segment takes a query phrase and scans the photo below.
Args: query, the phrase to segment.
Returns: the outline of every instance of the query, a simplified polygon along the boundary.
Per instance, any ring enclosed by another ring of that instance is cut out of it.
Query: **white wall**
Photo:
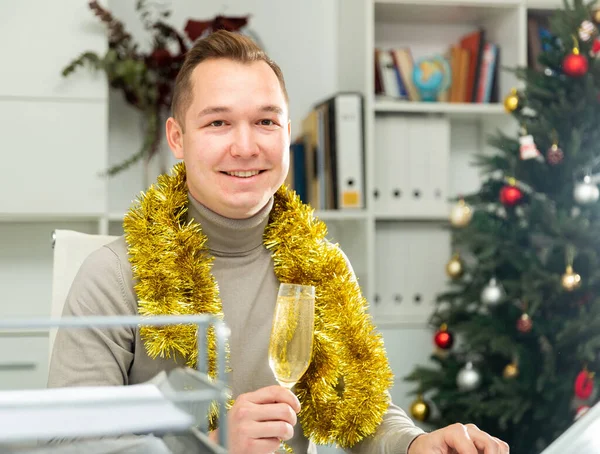
[[[89,72],[81,71],[66,79],[61,76],[62,69],[84,49],[103,53],[106,47],[105,31],[90,19],[83,0],[66,0],[61,3],[62,9],[51,3],[34,0],[23,0],[18,2],[3,2],[0,6],[0,39],[4,61],[0,75],[0,131],[2,135],[3,154],[0,167],[11,170],[0,179],[0,194],[5,195],[20,187],[19,197],[0,196],[0,213],[4,219],[10,216],[17,217],[31,213],[50,215],[66,213],[96,214],[104,212],[104,182],[94,176],[105,165],[106,113],[107,90],[104,77],[100,74],[90,76]],[[67,190],[66,181],[79,188],[79,193]]]
[[[251,15],[248,27],[258,35],[270,57],[280,65],[284,73],[291,102],[291,116],[293,124],[297,124],[308,111],[312,103],[336,90],[336,36],[337,0],[245,0],[215,1],[181,0],[162,3],[170,5],[173,13],[168,22],[182,32],[188,19],[209,20],[219,14],[230,16],[242,16]],[[123,20],[131,33],[141,40],[145,38],[145,32],[134,9],[135,1],[109,0],[108,5],[115,16]]]
[[[0,316],[23,316],[48,315],[50,310],[52,262],[51,233],[54,228],[74,228],[90,230],[88,219],[105,211],[105,184],[96,174],[106,166],[107,106],[107,88],[103,75],[82,71],[64,79],[60,70],[85,49],[103,53],[106,49],[105,31],[89,13],[86,0],[61,0],[60,5],[40,0],[21,0],[17,2],[0,2],[0,39],[4,60],[0,74],[0,131],[2,137],[0,193]]]
[[[108,92],[103,75],[82,71],[66,79],[61,76],[61,69],[85,49],[103,53],[107,47],[105,31],[90,13],[85,0],[63,0],[59,3],[39,0],[0,1],[0,39],[4,60],[0,74],[0,132],[2,136],[2,149],[0,189],[0,319],[15,317],[46,317],[50,315],[52,288],[52,261],[51,234],[54,229],[62,228],[93,232],[97,223],[93,219],[105,212],[105,182],[97,175],[106,165]],[[4,333],[0,336],[0,389],[42,387],[46,384],[48,351],[46,332]]]

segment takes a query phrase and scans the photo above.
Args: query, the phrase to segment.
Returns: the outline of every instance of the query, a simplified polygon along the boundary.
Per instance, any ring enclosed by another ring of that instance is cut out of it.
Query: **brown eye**
[[[210,126],[218,127],[223,126],[224,122],[225,121],[219,120],[217,120],[210,123]]]

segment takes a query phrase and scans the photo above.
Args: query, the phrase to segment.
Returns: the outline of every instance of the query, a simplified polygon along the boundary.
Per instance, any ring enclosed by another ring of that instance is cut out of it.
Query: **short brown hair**
[[[187,53],[183,64],[176,77],[171,104],[172,115],[176,118],[183,128],[183,118],[192,101],[192,93],[191,74],[196,67],[205,60],[212,58],[221,59],[228,59],[242,63],[248,63],[263,61],[271,67],[278,79],[286,101],[289,102],[283,74],[279,66],[272,60],[265,53],[250,37],[237,33],[223,30],[219,30],[197,41]]]

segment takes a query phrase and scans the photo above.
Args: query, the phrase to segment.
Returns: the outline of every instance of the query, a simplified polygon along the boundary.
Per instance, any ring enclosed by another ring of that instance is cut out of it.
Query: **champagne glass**
[[[269,347],[269,364],[279,384],[291,390],[308,368],[311,360],[313,344],[315,288],[311,286],[281,283],[279,289],[273,321]],[[282,442],[279,452],[285,452]]]

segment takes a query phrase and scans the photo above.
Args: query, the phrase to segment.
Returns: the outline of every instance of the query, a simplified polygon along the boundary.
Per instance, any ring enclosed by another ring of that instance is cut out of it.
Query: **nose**
[[[259,148],[251,127],[247,125],[240,125],[235,129],[231,147],[231,152],[232,156],[244,158],[258,155]]]

